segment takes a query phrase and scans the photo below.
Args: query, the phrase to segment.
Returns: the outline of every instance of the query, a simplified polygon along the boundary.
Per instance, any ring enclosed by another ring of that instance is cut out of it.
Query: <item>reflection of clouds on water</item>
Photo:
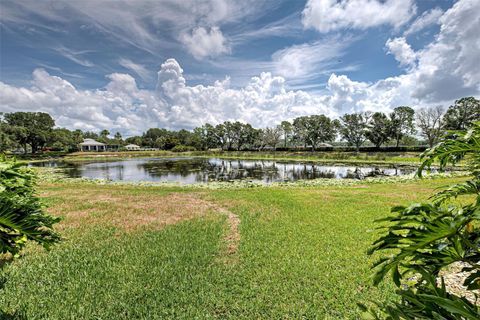
[[[115,161],[70,163],[52,162],[38,163],[33,165],[53,167],[66,167],[68,176],[101,179],[131,181],[161,181],[178,182],[188,184],[198,182],[244,180],[253,180],[266,182],[289,181],[323,178],[335,179],[356,178],[360,174],[364,176],[379,175],[402,175],[412,173],[412,169],[361,167],[334,165],[326,165],[310,162],[295,162],[264,160],[248,160],[209,158],[150,158],[148,159],[134,159]]]

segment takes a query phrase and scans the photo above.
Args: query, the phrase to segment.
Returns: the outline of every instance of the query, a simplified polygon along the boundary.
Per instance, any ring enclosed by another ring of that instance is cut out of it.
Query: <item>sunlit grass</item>
[[[29,319],[80,319],[241,318],[309,318],[358,319],[357,302],[376,301],[394,298],[392,285],[387,284],[377,289],[371,286],[369,266],[372,261],[364,252],[378,235],[373,220],[385,216],[391,206],[426,199],[435,187],[451,183],[452,178],[399,184],[378,184],[309,188],[302,187],[204,190],[174,188],[63,183],[41,184],[40,191],[52,213],[65,217],[60,227],[65,240],[47,253],[36,247],[29,247],[24,256],[5,267],[4,272],[8,280],[0,298],[0,304],[8,310],[25,310]],[[164,214],[173,193],[197,198],[227,209],[240,217],[240,245],[234,259],[223,260],[227,217],[213,210],[198,216],[196,206],[178,205],[179,214],[189,210],[194,213],[172,224],[128,229],[116,218],[120,209],[126,216],[145,214],[158,207],[158,214]],[[87,213],[73,220],[83,210]]]

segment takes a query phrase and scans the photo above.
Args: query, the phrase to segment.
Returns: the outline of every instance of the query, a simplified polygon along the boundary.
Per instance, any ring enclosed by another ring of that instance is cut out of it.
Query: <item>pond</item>
[[[381,175],[391,176],[408,174],[413,172],[414,168],[404,168],[364,166],[360,167],[337,165],[329,165],[310,162],[277,161],[271,160],[250,160],[210,158],[181,157],[183,158],[141,158],[113,161],[64,162],[60,161],[41,162],[30,164],[34,166],[63,168],[68,177],[79,178],[103,179],[115,181],[142,181],[165,182],[177,182],[185,184],[235,180],[260,181],[267,183],[275,182],[303,180],[320,178],[341,179],[357,178],[359,174],[364,176]]]

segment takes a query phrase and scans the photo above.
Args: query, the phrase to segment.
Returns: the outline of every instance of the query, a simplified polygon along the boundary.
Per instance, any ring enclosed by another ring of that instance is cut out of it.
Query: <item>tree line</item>
[[[247,123],[227,121],[217,125],[205,124],[190,131],[184,129],[176,131],[162,128],[150,128],[140,136],[129,137],[124,139],[118,131],[112,136],[108,129],[97,132],[76,130],[72,131],[64,128],[55,128],[55,122],[49,114],[40,112],[19,112],[0,114],[0,152],[21,148],[26,152],[29,148],[32,153],[47,149],[66,151],[76,151],[84,138],[91,138],[109,145],[123,146],[127,144],[134,144],[145,147],[179,151],[218,149],[227,150],[260,150],[282,148],[301,148],[314,150],[327,144],[340,140],[358,151],[363,144],[368,143],[378,148],[388,144],[398,146],[412,143],[417,133],[424,138],[427,145],[432,146],[449,130],[464,130],[475,121],[480,120],[480,101],[473,97],[465,97],[454,102],[446,111],[441,106],[418,109],[417,113],[409,106],[399,106],[388,114],[380,112],[366,112],[345,114],[338,119],[331,119],[325,115],[314,115],[297,117],[291,121],[282,121],[279,125],[258,129]]]

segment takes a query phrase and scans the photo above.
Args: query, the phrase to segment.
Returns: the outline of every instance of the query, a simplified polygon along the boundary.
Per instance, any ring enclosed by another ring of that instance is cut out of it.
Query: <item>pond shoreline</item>
[[[57,160],[31,163],[30,166],[50,167],[62,169],[69,178],[78,178],[101,179],[117,181],[130,181],[171,182],[185,184],[230,181],[248,181],[264,183],[281,182],[291,182],[299,180],[309,180],[321,178],[332,179],[363,179],[367,177],[379,177],[400,176],[416,172],[416,166],[397,165],[345,164],[320,162],[311,160],[291,161],[283,159],[263,159],[259,160],[247,159],[212,158],[189,156],[191,157],[167,157],[116,159],[116,161],[106,161],[102,159],[79,161]]]
[[[362,152],[358,153],[352,152],[327,152],[321,151],[309,152],[305,151],[291,152],[280,151],[272,152],[258,151],[254,152],[250,151],[200,151],[182,152],[160,151],[133,151],[129,152],[103,152],[99,153],[87,152],[79,152],[42,158],[28,158],[19,157],[19,161],[31,163],[56,160],[77,161],[97,160],[102,159],[106,161],[116,161],[124,159],[138,158],[175,157],[198,157],[209,158],[216,157],[228,159],[257,160],[276,160],[299,161],[312,161],[326,163],[362,164],[381,165],[418,165],[420,162],[419,153],[405,152],[374,152],[370,153]]]
[[[408,183],[423,180],[433,180],[468,177],[467,173],[463,171],[455,171],[425,175],[421,179],[414,174],[399,176],[373,177],[361,180],[355,179],[333,179],[323,178],[304,180],[264,183],[260,181],[239,180],[233,181],[217,181],[213,182],[184,184],[176,182],[172,182],[166,181],[162,182],[144,181],[115,181],[103,179],[75,178],[71,178],[65,175],[62,169],[55,168],[33,167],[39,177],[39,181],[43,183],[59,183],[96,185],[127,186],[150,187],[177,188],[188,190],[193,189],[208,189],[213,190],[234,189],[257,188],[304,188],[327,187],[345,187],[366,185]]]

